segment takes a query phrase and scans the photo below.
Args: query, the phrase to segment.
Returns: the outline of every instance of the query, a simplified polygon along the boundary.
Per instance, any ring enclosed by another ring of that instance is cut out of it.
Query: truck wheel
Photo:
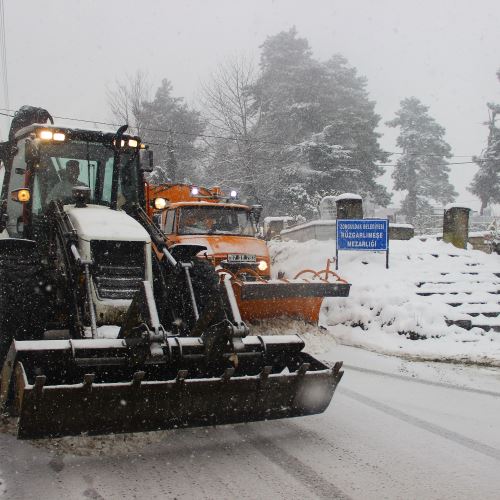
[[[162,320],[167,329],[171,329],[174,333],[182,336],[189,335],[196,322],[194,316],[189,289],[184,270],[175,272],[167,272],[163,275],[166,286],[166,291],[160,302],[162,311],[168,313],[163,315]],[[190,273],[192,285],[200,318],[207,314],[209,324],[216,324],[225,318],[224,308],[219,285],[219,277],[211,263],[205,260],[194,258]]]
[[[41,265],[34,258],[14,256],[1,256],[0,261],[0,368],[9,349],[12,340],[27,340],[42,339],[45,328],[46,308],[45,299],[45,287],[43,282]]]

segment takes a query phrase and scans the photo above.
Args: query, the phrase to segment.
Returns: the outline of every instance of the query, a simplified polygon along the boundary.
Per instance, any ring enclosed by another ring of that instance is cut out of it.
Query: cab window
[[[170,234],[174,233],[174,232],[175,210],[168,210],[167,212],[165,225],[164,230],[165,234]]]
[[[12,161],[10,178],[9,181],[8,192],[4,195],[7,200],[7,212],[8,218],[6,228],[10,237],[22,237],[23,229],[22,218],[24,204],[12,200],[10,193],[14,190],[21,188],[25,186],[25,176],[26,166],[24,158],[25,154],[25,145],[23,140],[18,143],[18,152]]]

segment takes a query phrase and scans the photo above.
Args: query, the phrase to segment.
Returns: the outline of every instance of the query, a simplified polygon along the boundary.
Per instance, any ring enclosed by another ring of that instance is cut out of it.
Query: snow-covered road
[[[465,498],[500,498],[500,370],[467,366],[411,362],[383,356],[354,348],[339,346],[325,357],[346,360],[346,373],[330,407],[325,414],[313,417],[221,427],[169,431],[143,435],[96,438],[72,438],[34,443],[17,441],[8,432],[0,435],[0,491],[5,487],[4,499],[35,499],[208,498],[212,499],[255,498],[351,498],[356,499],[391,498]]]

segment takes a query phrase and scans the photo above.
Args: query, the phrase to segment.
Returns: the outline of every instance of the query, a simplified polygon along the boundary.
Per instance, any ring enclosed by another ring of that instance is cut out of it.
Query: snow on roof
[[[173,208],[194,207],[223,208],[236,208],[241,209],[250,210],[252,207],[238,203],[225,202],[221,200],[214,201],[196,200],[192,201],[182,201],[169,203],[167,208]]]
[[[294,219],[293,217],[289,216],[269,216],[264,218],[264,222],[283,221],[293,221]]]
[[[360,195],[351,193],[343,193],[343,194],[336,196],[336,201],[347,199],[358,200],[362,200],[362,198]]]
[[[465,209],[472,210],[472,208],[466,204],[462,203],[450,203],[445,206],[445,210],[449,210],[453,208],[461,208]]]
[[[331,220],[323,219],[319,219],[321,220],[316,220],[307,222],[302,224],[299,224],[287,229],[282,230],[280,234],[285,234],[306,228],[320,225],[323,226],[329,226],[336,225],[336,220],[332,219]]]

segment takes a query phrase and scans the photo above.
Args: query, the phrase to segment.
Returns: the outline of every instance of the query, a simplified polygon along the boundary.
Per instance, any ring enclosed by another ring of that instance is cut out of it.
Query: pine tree
[[[144,138],[145,142],[153,144],[155,153],[155,162],[158,166],[152,176],[155,182],[164,181],[175,174],[175,181],[197,182],[199,178],[199,160],[202,153],[197,145],[198,136],[205,130],[205,124],[199,112],[190,108],[185,102],[183,98],[172,96],[172,84],[165,78],[156,92],[155,97],[152,101],[144,103],[142,112],[143,120]],[[175,162],[175,173],[171,172]]]
[[[469,190],[481,200],[481,207],[480,211],[481,216],[489,202],[500,202],[500,129],[496,125],[496,118],[500,113],[500,105],[488,103],[489,113],[489,119],[488,123],[489,129],[488,143],[485,151],[480,158],[475,157],[474,160],[479,166],[479,170],[475,175]],[[498,73],[500,79],[500,69]]]
[[[368,99],[365,79],[358,76],[356,70],[350,67],[342,56],[335,56],[323,63],[314,59],[307,40],[298,37],[296,29],[292,28],[267,39],[262,46],[261,63],[261,74],[253,89],[256,101],[261,111],[261,134],[269,144],[265,155],[273,157],[274,163],[268,173],[279,180],[279,189],[270,189],[267,194],[267,204],[272,207],[273,213],[286,213],[290,206],[296,211],[309,212],[311,205],[324,195],[345,189],[369,196],[379,204],[386,205],[390,198],[385,188],[375,181],[384,171],[376,162],[386,160],[387,156],[380,148],[376,130],[380,117],[374,113],[374,103]],[[291,199],[301,191],[297,199]]]
[[[394,181],[394,190],[407,190],[407,195],[402,205],[402,212],[406,215],[409,222],[413,222],[417,218],[419,206],[424,206],[429,199],[445,204],[455,199],[456,193],[449,181],[449,168],[446,163],[446,158],[451,158],[451,147],[444,141],[445,129],[437,123],[428,113],[428,107],[424,105],[414,96],[403,100],[395,118],[386,124],[391,127],[400,127],[400,132],[396,144],[403,150],[403,154],[398,158],[392,177]]]

